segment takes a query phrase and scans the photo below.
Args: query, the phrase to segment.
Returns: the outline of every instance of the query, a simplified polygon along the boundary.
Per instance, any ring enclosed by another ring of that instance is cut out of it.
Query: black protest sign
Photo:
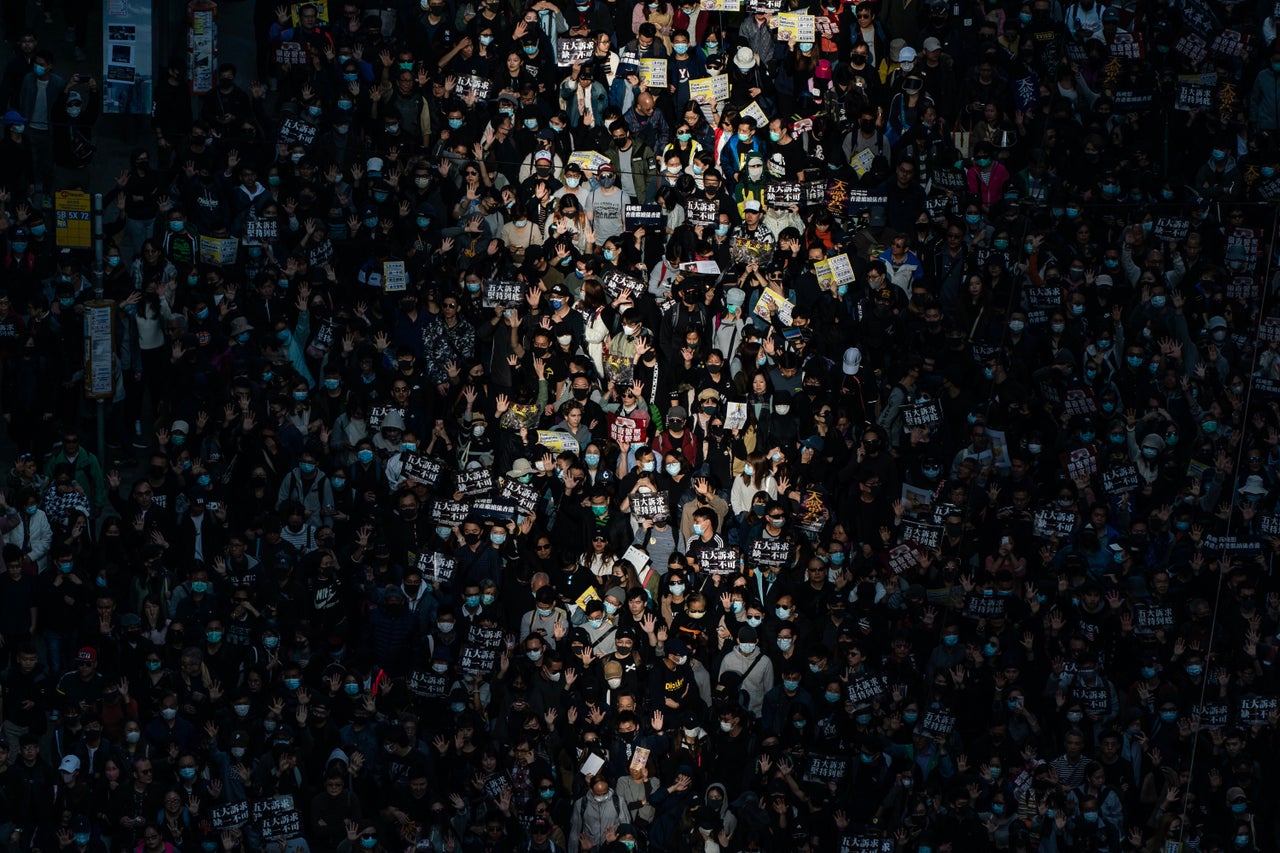
[[[739,554],[737,550],[732,548],[716,548],[697,551],[697,559],[703,572],[712,575],[729,575],[734,574],[738,571],[739,561]]]
[[[443,698],[448,694],[451,680],[449,675],[421,670],[413,670],[406,679],[406,688],[416,697],[422,699],[438,699]]]
[[[825,492],[813,489],[807,489],[802,493],[801,500],[794,511],[793,519],[797,527],[807,533],[820,534],[830,520],[831,514],[830,509],[827,505]]]
[[[464,641],[458,664],[460,671],[469,674],[490,674],[496,670],[504,643],[504,635],[501,629],[472,624]]]
[[[1233,29],[1223,29],[1214,39],[1209,46],[1209,50],[1217,56],[1225,57],[1231,59],[1244,59],[1250,51],[1252,38],[1249,34]]]
[[[1208,55],[1208,46],[1204,39],[1194,32],[1183,32],[1174,44],[1174,51],[1191,60],[1193,65],[1199,65]]]
[[[891,838],[886,838],[873,834],[852,834],[842,836],[840,845],[839,853],[892,853],[896,842]]]
[[[1091,476],[1097,472],[1098,467],[1097,450],[1091,445],[1060,454],[1060,463],[1065,471],[1067,476],[1073,480],[1081,476]]]
[[[1166,631],[1172,628],[1175,622],[1175,613],[1172,607],[1139,602],[1134,609],[1135,632],[1145,634],[1153,634],[1158,631]]]
[[[934,737],[950,735],[954,730],[956,722],[956,716],[945,709],[926,710],[922,723],[922,727],[926,733]]]
[[[634,517],[642,519],[653,519],[669,516],[668,495],[664,492],[637,492],[630,496],[631,513]]]
[[[784,181],[779,181],[768,184],[765,189],[764,200],[768,206],[786,208],[793,206],[800,206],[803,202],[803,191],[800,182]]]
[[[920,559],[918,552],[909,544],[903,543],[892,549],[889,553],[889,568],[897,576],[919,565]]]
[[[247,220],[245,236],[246,240],[256,240],[262,242],[271,242],[278,239],[278,221],[273,218],[260,218],[254,217]]]
[[[280,140],[288,146],[296,143],[308,146],[314,142],[317,132],[316,126],[297,119],[285,119],[282,123],[280,129]]]
[[[965,615],[970,618],[980,619],[1003,615],[1005,611],[1006,599],[987,593],[992,591],[986,591],[967,594],[965,601]]]
[[[487,800],[496,801],[502,797],[504,793],[511,789],[511,780],[505,771],[499,771],[487,777],[484,781],[484,793]]]
[[[334,254],[334,247],[332,241],[326,237],[324,240],[312,246],[308,251],[308,261],[311,267],[322,267],[332,259]]]
[[[494,488],[493,472],[487,468],[478,468],[461,472],[457,476],[457,491],[466,496],[471,497],[490,494]]]
[[[1243,726],[1264,725],[1268,724],[1272,713],[1276,712],[1280,703],[1275,697],[1264,698],[1260,697],[1244,698],[1240,700],[1238,715],[1239,724]]]
[[[802,182],[802,195],[804,206],[824,204],[827,196],[828,182],[824,179],[816,179]]]
[[[1259,342],[1270,343],[1280,342],[1280,317],[1264,317],[1258,326],[1257,339]]]
[[[807,761],[801,781],[809,783],[825,784],[831,782],[840,782],[847,776],[850,766],[849,757],[843,756],[809,755]]]
[[[752,542],[748,557],[754,566],[782,566],[788,564],[791,547],[789,542],[779,539],[772,539],[758,538]]]
[[[624,227],[628,230],[632,230],[637,227],[654,228],[663,226],[665,219],[665,214],[660,204],[624,204],[623,209]]]
[[[955,192],[963,192],[966,188],[966,180],[964,174],[957,169],[942,167],[930,171],[930,177],[933,185],[944,190],[949,190]]]
[[[1153,227],[1153,234],[1162,240],[1181,241],[1185,239],[1189,231],[1191,223],[1188,219],[1179,217],[1158,217]]]
[[[1255,554],[1261,550],[1261,542],[1254,541],[1233,536],[1226,536],[1210,535],[1205,538],[1202,547],[1206,550],[1216,552],[1223,555],[1247,556]]]
[[[1065,413],[1070,416],[1087,416],[1096,412],[1096,404],[1089,390],[1081,388],[1075,388],[1067,390],[1063,403]]]
[[[435,486],[438,482],[443,469],[440,461],[432,457],[414,452],[401,454],[402,468],[402,473],[405,479],[411,479],[429,486]]]
[[[887,680],[882,676],[867,676],[850,681],[847,685],[847,698],[856,705],[868,703],[888,692]]]
[[[371,432],[380,429],[383,419],[389,415],[396,414],[402,421],[406,411],[402,408],[387,406],[374,406],[369,409],[368,424]]]
[[[285,795],[253,802],[251,808],[253,823],[264,840],[296,837],[301,834],[301,818],[295,807],[293,797]]]
[[[519,303],[524,300],[526,291],[526,283],[518,281],[496,281],[484,281],[482,303],[484,307],[508,306]]]
[[[697,226],[707,226],[717,224],[720,205],[715,201],[711,200],[691,198],[685,201],[686,216],[691,224]]]
[[[211,825],[214,830],[228,830],[240,828],[250,821],[250,804],[245,801],[212,807],[209,814]]]
[[[594,43],[592,39],[580,37],[560,37],[557,41],[558,66],[567,67],[577,63],[584,63],[590,60],[594,51]]]
[[[936,400],[925,400],[903,408],[904,421],[908,427],[930,427],[942,422],[943,412],[940,402]]]
[[[531,514],[537,506],[539,497],[538,491],[533,485],[520,482],[512,478],[502,477],[498,497],[503,500],[513,503],[525,514]]]
[[[1139,478],[1136,466],[1132,465],[1121,465],[1109,469],[1102,473],[1103,486],[1105,491],[1110,495],[1115,495],[1134,491],[1139,488]]]
[[[1061,288],[1050,286],[1029,287],[1025,293],[1032,308],[1043,309],[1050,309],[1061,306],[1062,301],[1062,292]]]
[[[1180,110],[1201,109],[1211,109],[1214,103],[1216,84],[1216,75],[1183,75],[1179,77],[1176,90],[1175,108]]]
[[[432,505],[432,513],[437,523],[447,526],[455,526],[461,524],[466,518],[470,510],[466,503],[445,499],[436,499]]]
[[[442,587],[450,584],[456,572],[456,561],[450,556],[439,553],[423,553],[418,555],[417,566],[425,580],[437,587]]]
[[[1224,701],[1214,701],[1193,705],[1191,715],[1199,719],[1200,728],[1209,730],[1222,728],[1229,724],[1230,714],[1229,705]]]
[[[519,511],[518,506],[510,501],[502,500],[476,499],[470,506],[471,513],[482,519],[488,519],[504,521],[515,519]]]
[[[1121,89],[1116,91],[1113,97],[1113,109],[1118,112],[1139,112],[1151,109],[1155,101],[1155,91],[1150,89]]]
[[[611,298],[616,299],[625,293],[641,293],[645,288],[644,284],[638,279],[627,275],[617,270],[611,270],[602,275],[601,282]]]
[[[1275,536],[1280,537],[1280,516],[1276,515],[1263,516],[1260,522],[1261,533],[1266,536]]]
[[[1069,536],[1076,525],[1077,517],[1074,512],[1048,509],[1043,509],[1035,511],[1033,528],[1036,536],[1044,538],[1052,535]]]
[[[911,542],[925,549],[934,549],[940,546],[943,530],[943,525],[917,522],[913,521],[904,521],[901,529],[902,541]]]

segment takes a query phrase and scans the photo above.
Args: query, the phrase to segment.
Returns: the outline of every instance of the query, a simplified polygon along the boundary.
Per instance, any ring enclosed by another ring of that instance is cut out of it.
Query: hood
[[[722,817],[728,812],[729,803],[725,786],[717,781],[708,785],[704,793],[704,803],[713,791],[718,791],[722,801],[718,811]]]

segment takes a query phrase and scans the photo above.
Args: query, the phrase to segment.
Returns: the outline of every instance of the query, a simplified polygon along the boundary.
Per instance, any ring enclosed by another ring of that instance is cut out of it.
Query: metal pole
[[[94,260],[93,265],[93,274],[95,297],[99,300],[104,299],[104,237],[103,214],[103,195],[97,192],[92,199],[92,225]],[[101,464],[107,466],[105,433],[106,399],[98,398],[96,407],[97,451]]]

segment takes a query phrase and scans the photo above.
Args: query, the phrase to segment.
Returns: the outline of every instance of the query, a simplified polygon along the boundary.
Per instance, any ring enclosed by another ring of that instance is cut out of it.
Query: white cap
[[[862,355],[860,351],[857,347],[850,347],[844,351],[842,370],[847,375],[855,375],[859,373],[862,361]]]
[[[59,771],[67,773],[74,773],[78,772],[81,766],[80,759],[74,755],[67,755],[63,757],[59,766]]]
[[[899,63],[914,62],[917,57],[916,52],[913,47],[908,46],[901,49],[898,59]]]

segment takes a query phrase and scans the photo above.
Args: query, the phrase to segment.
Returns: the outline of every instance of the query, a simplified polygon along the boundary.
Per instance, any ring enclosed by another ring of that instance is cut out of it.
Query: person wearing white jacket
[[[40,573],[47,568],[49,551],[52,543],[53,531],[47,516],[39,506],[36,493],[24,489],[15,499],[16,506],[7,505],[0,494],[0,511],[4,512],[6,525],[14,524],[4,535],[4,542],[20,547],[27,559],[36,564]]]

